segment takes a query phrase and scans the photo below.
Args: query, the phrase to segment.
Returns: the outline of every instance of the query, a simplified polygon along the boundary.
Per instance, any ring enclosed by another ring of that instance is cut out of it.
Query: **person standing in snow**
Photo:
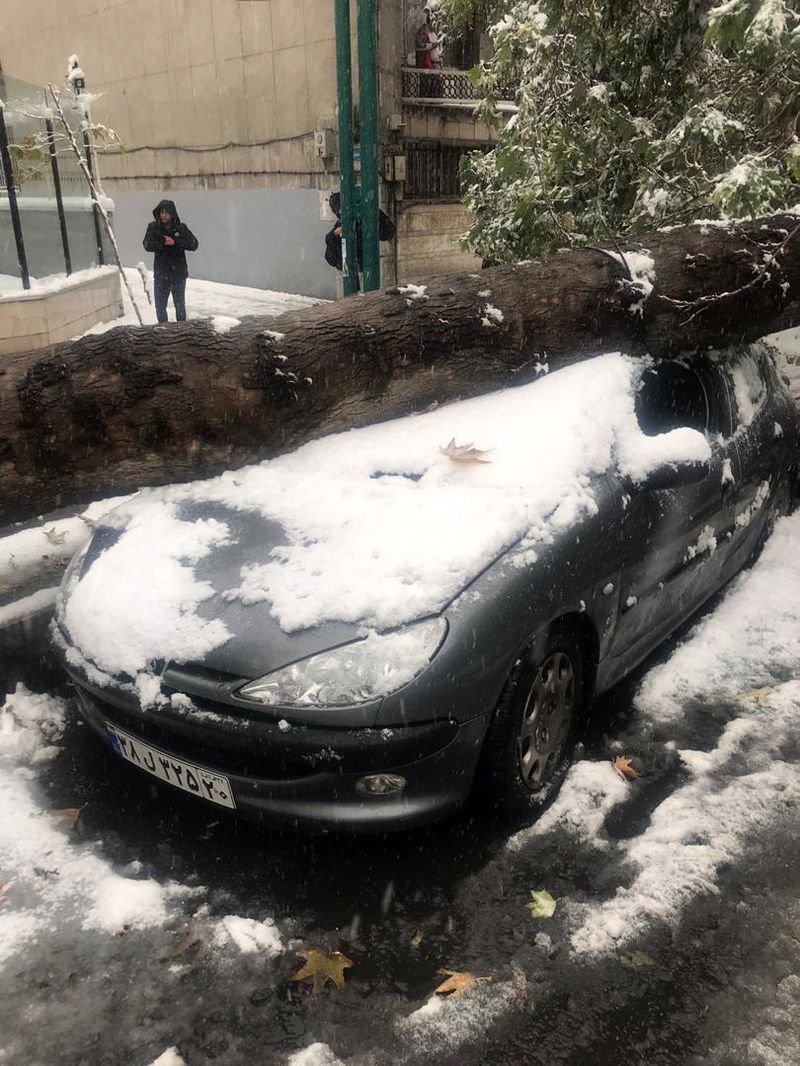
[[[154,299],[158,323],[168,322],[167,307],[168,297],[172,296],[177,321],[186,321],[185,291],[188,272],[185,251],[195,251],[198,247],[198,240],[180,219],[173,201],[164,199],[153,210],[154,221],[148,224],[143,244],[146,251],[154,253]]]

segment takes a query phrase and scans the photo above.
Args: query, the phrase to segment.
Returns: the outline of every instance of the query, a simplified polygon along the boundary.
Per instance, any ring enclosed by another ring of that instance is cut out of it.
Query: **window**
[[[643,432],[649,435],[664,433],[677,428],[688,427],[705,432],[708,426],[709,412],[706,394],[702,381],[695,371],[674,361],[664,361],[644,371],[636,398],[636,414]]]
[[[742,426],[749,426],[756,417],[763,406],[767,395],[767,387],[764,376],[764,371],[757,356],[746,349],[730,361],[729,370],[739,422]]]

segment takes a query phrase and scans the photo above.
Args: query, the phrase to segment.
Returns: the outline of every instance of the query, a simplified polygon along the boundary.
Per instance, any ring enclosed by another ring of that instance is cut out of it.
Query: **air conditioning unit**
[[[333,154],[333,142],[332,131],[326,129],[314,130],[314,145],[315,155],[321,158],[330,158]]]

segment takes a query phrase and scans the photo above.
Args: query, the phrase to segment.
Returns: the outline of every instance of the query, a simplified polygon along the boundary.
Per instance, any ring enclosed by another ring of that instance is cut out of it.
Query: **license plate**
[[[111,746],[118,755],[162,781],[211,802],[228,808],[236,809],[229,780],[224,776],[197,765],[185,761],[151,746],[111,725],[106,723],[107,736]]]

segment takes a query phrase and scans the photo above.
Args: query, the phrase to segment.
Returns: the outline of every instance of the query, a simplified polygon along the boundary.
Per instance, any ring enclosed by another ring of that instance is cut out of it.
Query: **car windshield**
[[[644,371],[636,398],[636,412],[639,423],[644,433],[653,435],[684,427],[690,427],[704,433],[708,427],[709,407],[705,389],[700,378],[693,369],[674,361],[664,361]]]

